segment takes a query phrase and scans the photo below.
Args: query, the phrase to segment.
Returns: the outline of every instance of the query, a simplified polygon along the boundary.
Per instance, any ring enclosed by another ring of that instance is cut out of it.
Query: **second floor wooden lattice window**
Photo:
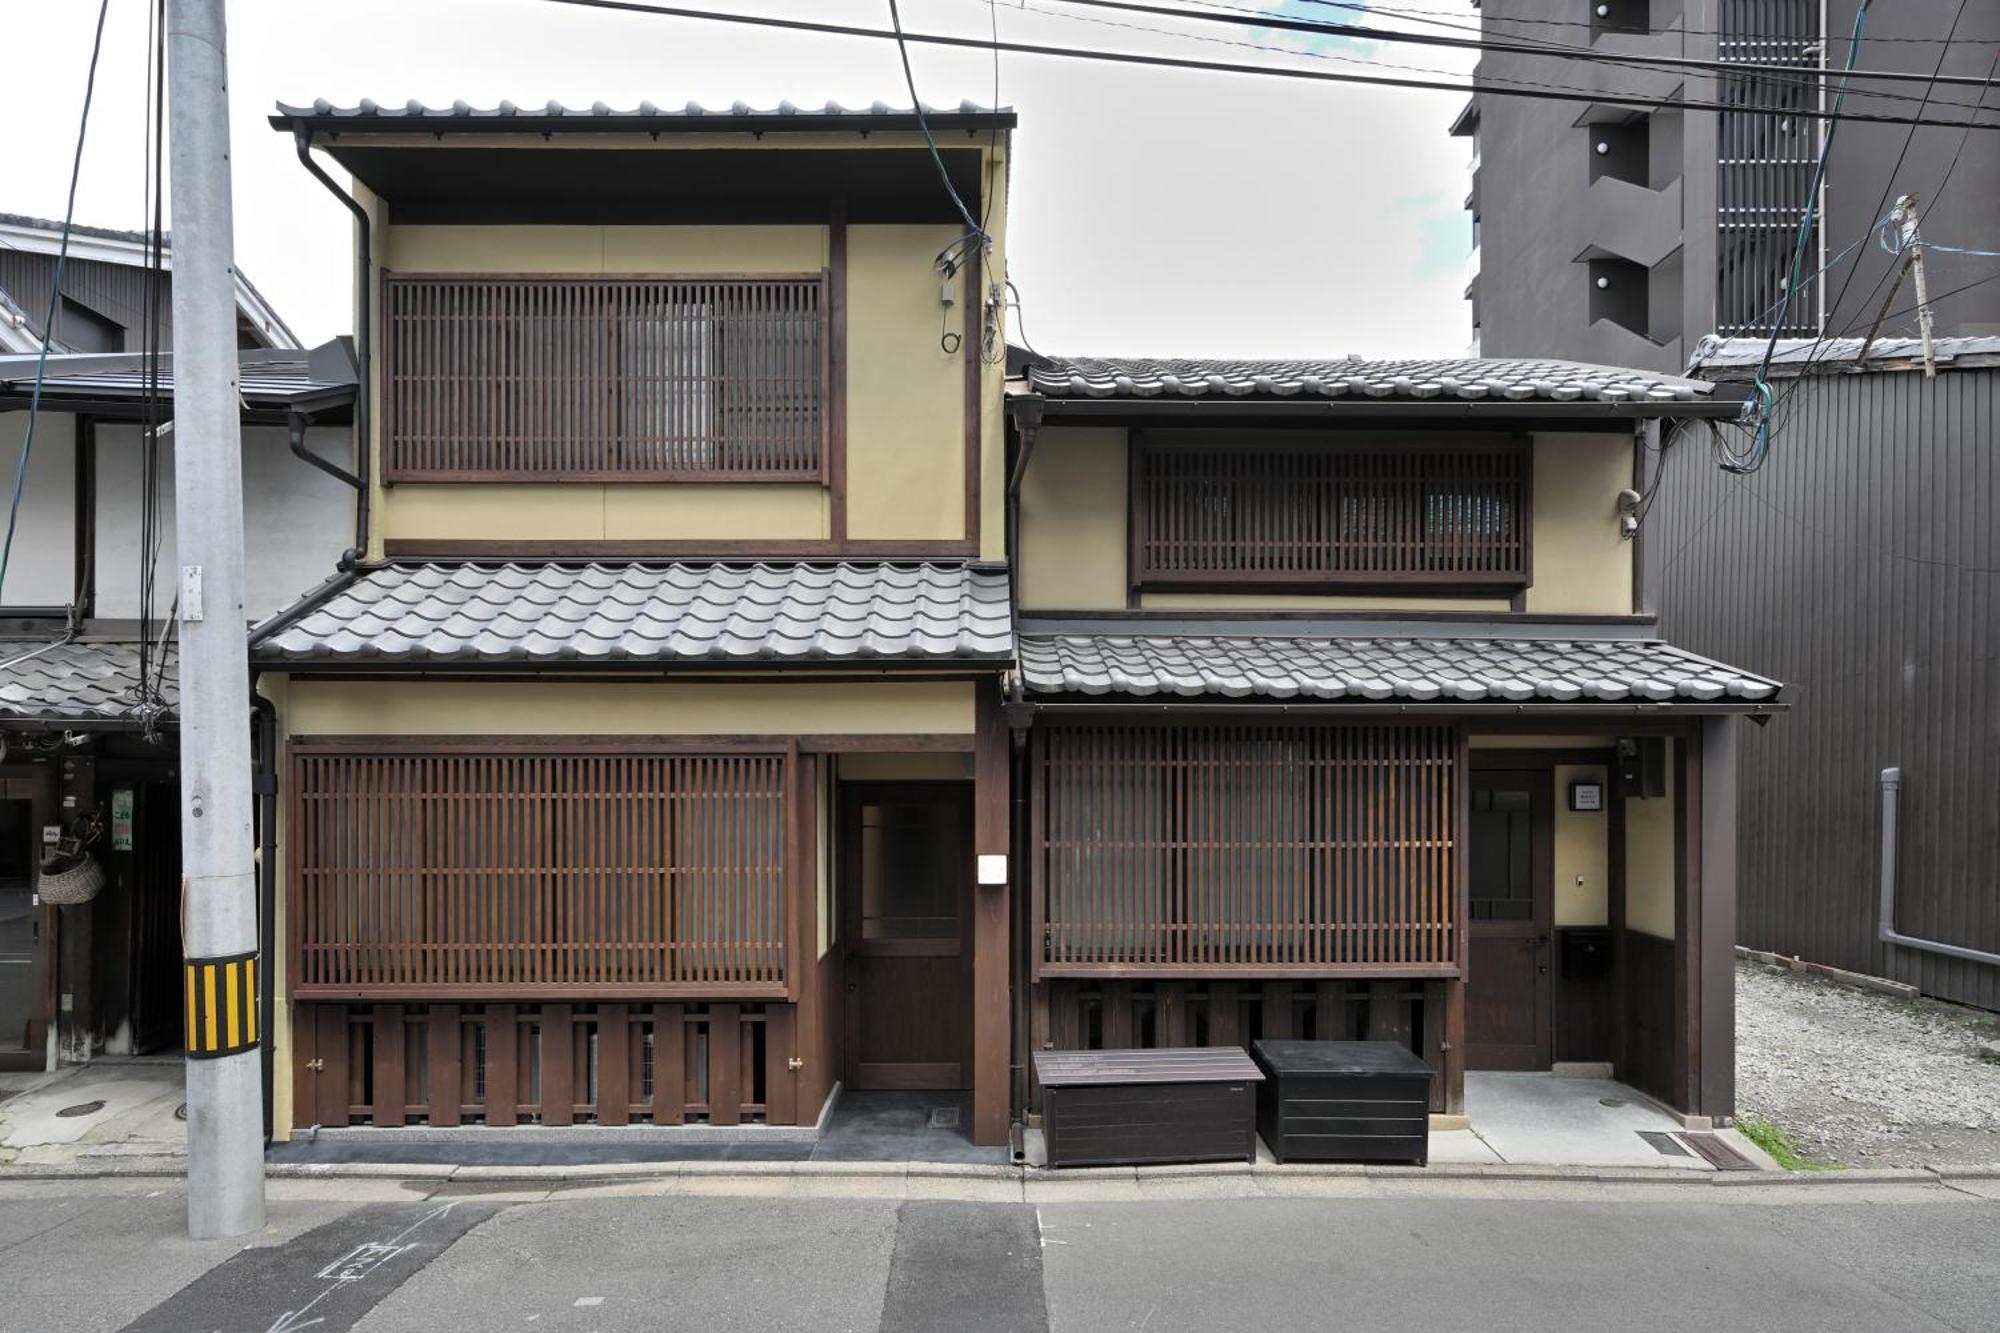
[[[1280,586],[1301,590],[1393,584],[1448,589],[1521,588],[1530,572],[1529,455],[1525,441],[1470,445],[1393,444],[1382,447],[1331,444],[1268,447],[1225,443],[1193,445],[1142,442],[1134,452],[1133,579],[1139,586],[1157,589]]]
[[[385,473],[389,481],[820,481],[826,453],[826,306],[822,276],[736,278],[480,277],[396,275],[386,280]]]

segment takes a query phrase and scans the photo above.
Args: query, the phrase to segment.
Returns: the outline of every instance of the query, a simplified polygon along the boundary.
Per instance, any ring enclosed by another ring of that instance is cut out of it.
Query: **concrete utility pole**
[[[173,259],[173,340],[182,764],[183,929],[187,991],[188,1229],[194,1239],[236,1236],[261,1229],[265,1220],[257,987],[258,911],[253,843],[246,617],[244,595],[241,454],[224,0],[168,0],[167,46]]]

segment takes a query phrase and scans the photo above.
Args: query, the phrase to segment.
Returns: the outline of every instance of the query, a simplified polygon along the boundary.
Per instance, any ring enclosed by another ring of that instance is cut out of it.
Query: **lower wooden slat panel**
[[[299,1003],[293,1008],[295,1127],[346,1125],[566,1124],[795,1123],[800,1113],[791,1061],[798,1053],[796,1012],[789,1004],[433,1005]]]

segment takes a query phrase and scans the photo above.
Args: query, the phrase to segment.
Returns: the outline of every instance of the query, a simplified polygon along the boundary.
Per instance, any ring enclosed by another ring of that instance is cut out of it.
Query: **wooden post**
[[[595,1098],[596,1121],[602,1125],[622,1126],[629,1122],[630,1095],[628,1062],[631,1045],[628,1029],[628,1007],[621,1004],[600,1004],[597,1013],[596,1047],[597,1083]]]
[[[1466,982],[1456,978],[1445,981],[1444,1076],[1444,1113],[1454,1115],[1464,1114]]]
[[[710,1125],[729,1126],[739,1124],[741,1120],[741,1006],[733,1003],[717,1003],[708,1006],[708,1100]]]
[[[1699,778],[1701,888],[1700,937],[1701,985],[1699,995],[1697,1112],[1721,1121],[1734,1118],[1735,944],[1738,839],[1738,745],[1744,723],[1723,715],[1704,720]]]
[[[505,1004],[486,1005],[484,1013],[486,1060],[485,1101],[485,1124],[497,1126],[510,1126],[518,1123],[520,1095],[519,1054],[520,1035],[514,1006]]]
[[[400,1004],[374,1006],[372,1044],[373,1124],[379,1127],[404,1125],[406,1117],[406,1071],[403,1008]]]
[[[566,1005],[543,1005],[540,1012],[540,1060],[541,1082],[540,1094],[541,1124],[558,1126],[573,1124],[573,1059],[575,1040],[572,1006]]]
[[[1021,874],[1009,855],[1009,733],[1001,707],[997,680],[979,684],[974,743],[974,851],[979,857],[998,856],[1006,863],[1005,884],[975,884],[973,892],[973,1142],[987,1147],[1008,1142],[1011,1121],[1010,1078],[1012,1031],[1009,974],[1011,901]]]
[[[461,1122],[462,1073],[461,1064],[462,1041],[459,1006],[436,1003],[431,1006],[425,1035],[427,1048],[429,1123],[434,1126],[458,1126]]]

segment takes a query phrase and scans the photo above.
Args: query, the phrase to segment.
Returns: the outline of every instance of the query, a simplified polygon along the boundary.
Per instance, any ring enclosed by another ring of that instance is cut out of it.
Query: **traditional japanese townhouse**
[[[366,534],[355,565],[252,636],[282,747],[273,894],[277,1126],[630,1123],[815,1125],[842,1089],[969,1089],[975,1138],[1004,1143],[1009,1120],[1007,737],[998,684],[1012,657],[1004,552],[1001,293],[1010,112],[778,109],[314,106],[272,118],[354,216]]]
[[[1018,746],[1022,1030],[1036,1049],[1245,1043],[1258,1036],[1404,1041],[1435,1068],[1433,1113],[1462,1114],[1467,1069],[1609,1072],[1693,1118],[1733,1113],[1733,964],[1738,736],[1782,707],[1779,684],[1664,643],[1638,599],[1641,564],[1627,533],[1639,465],[1662,420],[1735,416],[1741,388],[1552,361],[1276,362],[1058,359],[1017,352],[1008,394],[1019,504],[1018,681],[1008,707]]]
[[[141,353],[0,353],[0,467],[20,481],[18,520],[0,584],[0,1070],[177,1049],[183,1033],[180,897],[174,449],[170,432],[151,442],[147,425],[172,419],[175,378],[171,353],[152,366]],[[346,344],[337,340],[314,349],[258,348],[239,351],[248,614],[262,619],[324,580],[353,540],[349,419],[357,378]],[[95,869],[59,890],[41,877],[45,855],[70,840]]]

